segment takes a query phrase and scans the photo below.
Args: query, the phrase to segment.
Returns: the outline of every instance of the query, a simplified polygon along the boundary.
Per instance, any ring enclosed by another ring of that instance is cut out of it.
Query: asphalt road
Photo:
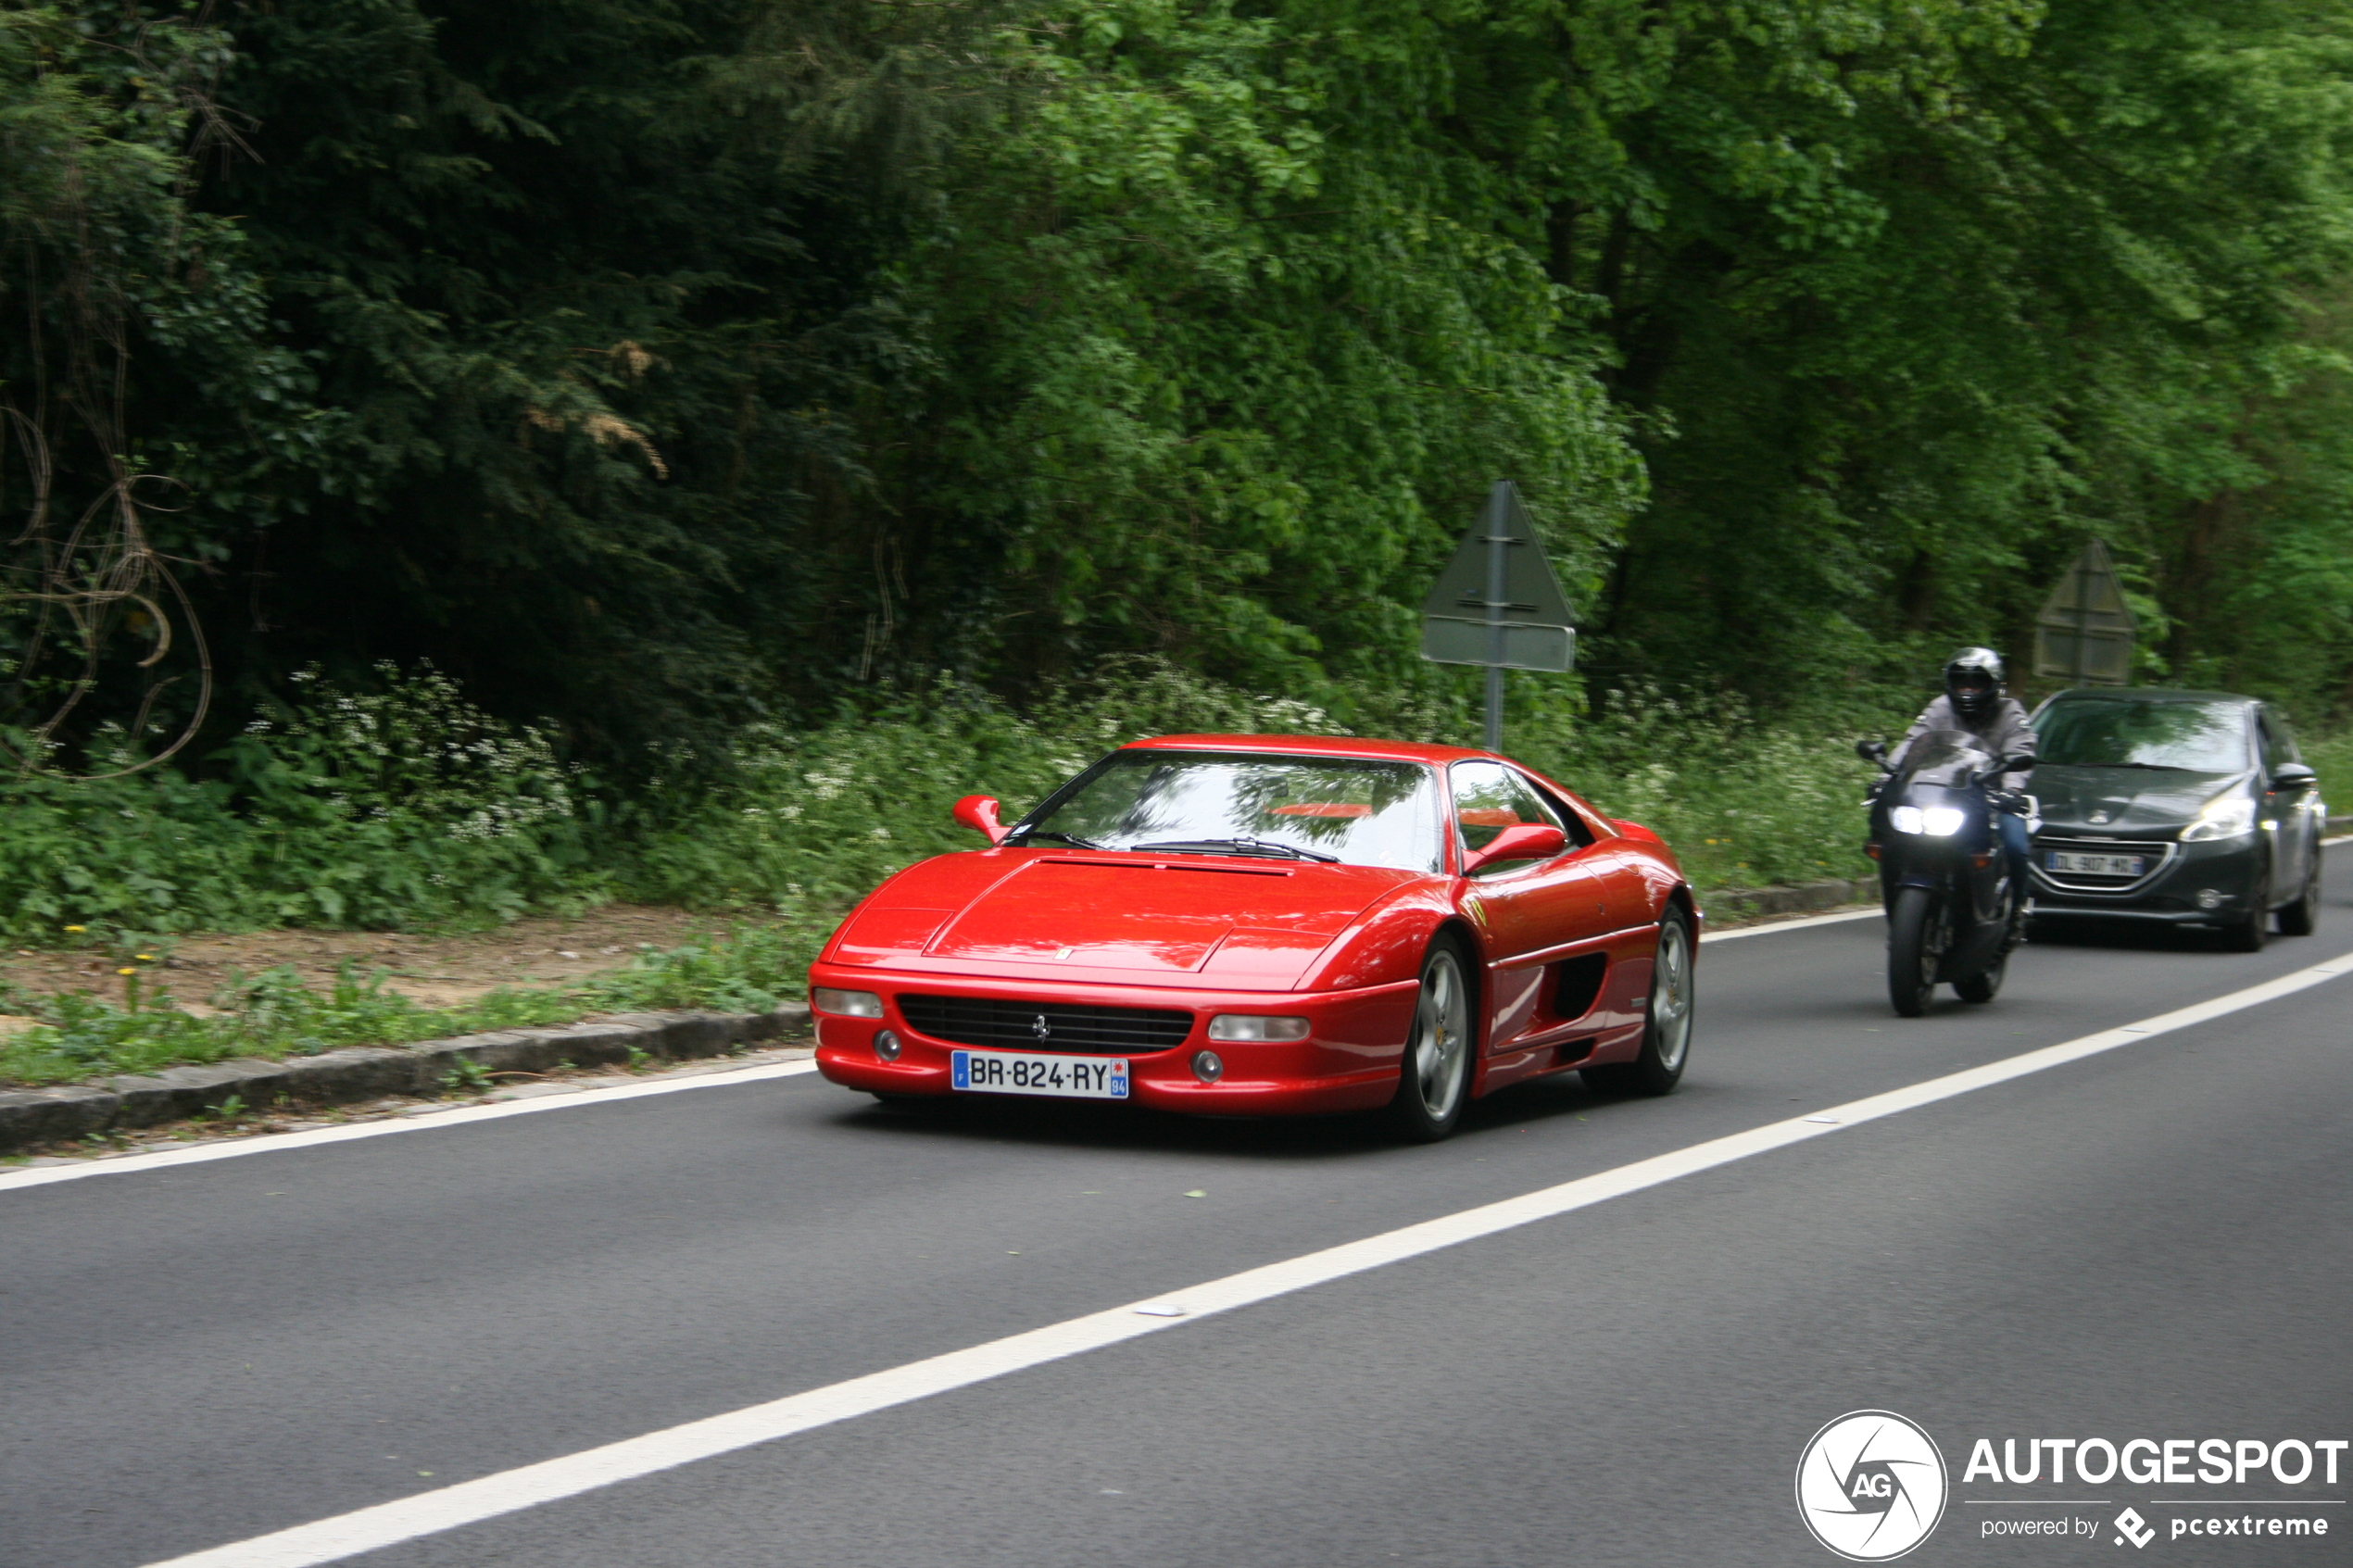
[[[2227,1017],[1528,1225],[1101,1350],[354,1559],[375,1568],[1018,1565],[1831,1563],[1800,1524],[1791,1477],[1808,1436],[1842,1411],[1892,1409],[1936,1436],[1954,1501],[1910,1562],[2108,1560],[2313,1564],[2353,1562],[2352,1453],[2336,1484],[2057,1487],[1962,1479],[1976,1437],[2353,1438],[2352,975]],[[2338,849],[2321,934],[2238,956],[2162,935],[2038,944],[2020,955],[1999,1001],[1902,1022],[1886,1010],[1875,920],[1750,936],[1703,949],[1701,1028],[1683,1090],[1663,1101],[1595,1098],[1571,1079],[1483,1101],[1451,1144],[1401,1149],[1357,1123],[1193,1123],[1107,1108],[963,1103],[943,1113],[887,1110],[811,1077],[635,1098],[0,1193],[0,1563],[8,1568],[132,1568],[891,1368],[2164,1013],[2353,949],[2353,854]],[[2328,1538],[2171,1538],[2170,1522],[2223,1504],[2331,1520]],[[1986,1521],[2076,1515],[2096,1535],[1989,1538]],[[2160,1532],[2145,1550],[2116,1545],[2107,1521],[2129,1502]]]

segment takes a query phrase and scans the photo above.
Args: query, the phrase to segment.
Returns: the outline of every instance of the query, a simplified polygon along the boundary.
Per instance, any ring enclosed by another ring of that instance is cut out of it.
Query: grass
[[[749,1012],[770,1010],[800,989],[799,976],[825,932],[805,925],[747,926],[664,951],[645,952],[623,967],[573,985],[549,988],[502,988],[461,1008],[428,1008],[384,987],[382,970],[363,976],[347,964],[325,992],[308,988],[289,966],[233,978],[212,995],[204,1012],[189,1011],[167,991],[145,989],[142,972],[126,966],[124,1000],[119,1003],[79,991],[47,998],[13,991],[0,995],[0,1007],[39,1020],[37,1026],[0,1038],[0,1080],[42,1085],[242,1057],[277,1060],[359,1045],[394,1045],[497,1030],[567,1023],[595,1013],[685,1008]]]

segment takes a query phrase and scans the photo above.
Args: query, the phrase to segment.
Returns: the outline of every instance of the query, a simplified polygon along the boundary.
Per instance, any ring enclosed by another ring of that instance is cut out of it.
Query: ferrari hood
[[[2207,802],[2231,785],[2233,775],[2186,771],[2044,764],[2033,771],[2029,786],[2040,804],[2045,830],[2078,831],[2095,834],[2124,835],[2168,832],[2193,820]]]
[[[920,958],[1051,963],[1079,976],[1091,970],[1223,976],[1252,986],[1287,986],[1358,913],[1414,873],[1383,868],[1278,862],[1272,859],[975,852],[924,862],[895,878],[855,912],[837,938],[836,962],[901,963]]]

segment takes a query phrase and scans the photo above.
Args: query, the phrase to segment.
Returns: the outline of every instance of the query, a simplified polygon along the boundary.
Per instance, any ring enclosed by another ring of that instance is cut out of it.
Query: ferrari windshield
[[[1195,752],[1139,748],[1115,751],[1021,826],[1011,842],[1126,850],[1152,849],[1326,860],[1428,872],[1439,870],[1441,839],[1435,779],[1428,768],[1411,763],[1294,756]]]
[[[2054,702],[2034,720],[2040,759],[2044,763],[2085,766],[2161,768],[2217,773],[2239,772],[2250,765],[2245,710],[2239,704],[2109,698],[2075,698]]]

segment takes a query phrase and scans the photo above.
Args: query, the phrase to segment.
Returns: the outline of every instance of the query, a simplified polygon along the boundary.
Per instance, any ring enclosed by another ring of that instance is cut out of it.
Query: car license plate
[[[2123,877],[2138,877],[2143,873],[2145,859],[2137,856],[2053,851],[2047,855],[2047,866],[2050,871],[2083,874]]]
[[[1129,1098],[1128,1062],[1124,1059],[1078,1057],[1008,1051],[959,1049],[951,1052],[952,1087],[958,1091],[1072,1098],[1123,1099]]]

